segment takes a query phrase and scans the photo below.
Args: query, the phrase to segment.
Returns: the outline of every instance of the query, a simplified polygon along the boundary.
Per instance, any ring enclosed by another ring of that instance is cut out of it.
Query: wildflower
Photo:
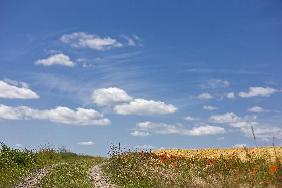
[[[273,165],[270,167],[270,172],[271,174],[275,174],[277,172],[278,168],[277,166]]]
[[[208,165],[211,165],[215,162],[211,159],[208,159],[207,162]]]

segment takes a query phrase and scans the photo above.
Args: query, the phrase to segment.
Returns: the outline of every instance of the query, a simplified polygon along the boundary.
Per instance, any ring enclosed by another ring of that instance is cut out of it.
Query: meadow
[[[109,161],[104,167],[105,173],[118,185],[122,187],[158,187],[162,188],[169,187],[230,187],[234,188],[239,187],[282,187],[282,169],[281,162],[282,147],[252,148],[246,148],[236,149],[232,148],[226,149],[185,150],[176,149],[172,150],[142,151],[124,151],[118,146],[113,146]]]
[[[282,187],[282,147],[241,148],[211,149],[195,149],[191,150],[179,149],[166,149],[150,151],[142,151],[121,149],[120,145],[112,145],[109,151],[109,157],[106,158],[75,154],[64,149],[54,149],[45,146],[37,150],[17,149],[13,149],[2,143],[0,150],[0,187],[7,188],[16,186],[26,177],[39,169],[43,169],[50,166],[55,165],[36,185],[36,187],[49,188],[79,187],[84,188],[89,188],[94,187],[89,176],[89,169],[100,163],[104,176],[108,176],[111,182],[119,187],[134,187],[146,188],[152,187],[156,188],[181,187],[228,187],[232,188],[241,187]]]

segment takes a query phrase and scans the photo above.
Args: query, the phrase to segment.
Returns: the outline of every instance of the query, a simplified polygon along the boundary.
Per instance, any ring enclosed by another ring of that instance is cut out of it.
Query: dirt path
[[[97,165],[90,169],[90,173],[89,171],[90,177],[91,179],[94,187],[97,188],[119,188],[115,185],[111,184],[111,183],[108,177],[104,176],[102,171],[101,168],[101,164]]]
[[[46,175],[54,168],[61,164],[55,164],[38,170],[36,172],[32,173],[25,178],[24,178],[22,182],[16,186],[14,187],[17,188],[35,188]]]

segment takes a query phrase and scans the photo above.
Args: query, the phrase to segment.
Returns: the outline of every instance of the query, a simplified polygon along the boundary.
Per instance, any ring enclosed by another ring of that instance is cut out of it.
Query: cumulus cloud
[[[106,37],[101,37],[97,35],[93,34],[89,34],[84,32],[75,32],[70,34],[65,34],[59,39],[63,42],[72,46],[72,47],[83,48],[88,48],[101,51],[108,50],[113,48],[117,48],[129,46],[136,46],[138,41],[135,37],[130,37],[122,34],[122,38],[125,39],[124,41],[113,38],[108,36]]]
[[[174,105],[170,104],[167,104],[161,101],[147,100],[146,99],[134,98],[130,96],[123,90],[119,88],[113,87],[109,87],[111,88],[104,88],[98,89],[93,91],[92,96],[92,101],[98,105],[101,106],[113,106],[113,108],[114,112],[120,115],[156,115],[169,114],[174,113],[177,109]]]
[[[204,100],[213,99],[213,97],[210,93],[204,92],[206,93],[202,93],[197,96],[198,99]]]
[[[239,92],[239,94],[238,95],[243,98],[246,98],[259,96],[264,97],[268,97],[277,92],[278,92],[278,90],[270,87],[250,87],[248,91],[246,92]]]
[[[86,146],[91,146],[95,144],[93,141],[82,141],[84,142],[80,142],[76,143],[79,145]]]
[[[75,63],[71,60],[69,56],[65,55],[66,54],[58,53],[60,54],[56,54],[52,55],[45,59],[40,59],[35,62],[35,64],[38,64],[46,66],[59,65],[70,67],[76,66],[75,65]]]
[[[119,103],[128,102],[132,100],[132,97],[128,95],[125,91],[119,88],[114,87],[110,87],[108,88],[104,88],[98,89],[93,91],[92,96],[92,101],[98,105],[102,106],[109,105],[113,105]]]
[[[221,127],[215,126],[206,125],[197,127],[193,127],[192,129],[189,129],[180,124],[175,124],[177,125],[172,124],[160,123],[156,123],[147,121],[145,122],[141,122],[136,125],[135,130],[130,134],[133,136],[146,136],[154,134],[173,134],[191,136],[199,136],[210,135],[221,134],[225,132],[225,129]],[[135,133],[139,132],[138,133],[138,134]]]
[[[250,112],[260,113],[258,112],[264,112],[265,110],[265,109],[259,106],[254,106],[250,108],[247,110]]]
[[[150,100],[140,99],[134,99],[134,100],[126,104],[115,105],[114,110],[117,114],[124,115],[155,115],[170,114],[176,112],[177,108],[173,105],[171,104],[167,104],[163,102],[159,101]]]
[[[150,133],[137,130],[135,130],[129,134],[133,135],[131,136],[141,137],[145,136],[149,136],[150,134]]]
[[[235,98],[235,93],[234,92],[230,92],[226,94],[226,98],[233,99]]]
[[[230,83],[228,81],[219,79],[210,79],[212,80],[208,80],[207,83],[202,84],[200,85],[201,87],[207,89],[205,88],[213,89],[222,88],[226,88],[230,86]]]
[[[214,106],[205,105],[204,107],[203,105],[203,109],[205,110],[214,111],[212,110],[217,110],[218,108]]]
[[[212,135],[221,134],[225,133],[225,129],[221,127],[215,126],[206,125],[206,126],[195,127],[193,128],[189,131],[190,135],[195,136]]]
[[[240,121],[241,119],[241,118],[237,116],[237,115],[232,112],[230,112],[220,115],[214,115],[210,117],[210,120],[215,123],[235,123]]]
[[[200,119],[196,118],[190,116],[186,116],[184,119],[188,121],[198,121]]]
[[[17,99],[35,99],[39,98],[38,94],[30,89],[27,83],[19,82],[8,83],[0,80],[0,98]]]
[[[243,148],[248,146],[245,144],[236,144],[232,147],[237,148]]]
[[[43,110],[35,109],[25,106],[21,106],[13,107],[0,104],[0,119],[15,120],[27,120],[31,119],[38,120],[48,120],[52,122],[59,123],[82,126],[85,125],[107,125],[111,123],[109,119],[105,118],[101,113],[93,109],[78,108],[74,110],[67,107],[58,106],[58,107],[51,109]]]

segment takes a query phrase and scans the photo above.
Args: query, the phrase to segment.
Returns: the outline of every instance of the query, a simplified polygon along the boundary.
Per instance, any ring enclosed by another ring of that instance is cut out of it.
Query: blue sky
[[[271,145],[273,135],[277,145],[282,145],[282,78],[281,74],[282,66],[282,2],[277,0],[269,1],[183,1],[108,1],[11,1],[0,1],[0,140],[14,147],[22,147],[35,148],[46,143],[57,147],[62,146],[79,153],[106,155],[110,144],[120,142],[127,147],[136,148],[178,148],[231,147],[241,145],[254,146],[250,127],[255,129],[258,145]]]

